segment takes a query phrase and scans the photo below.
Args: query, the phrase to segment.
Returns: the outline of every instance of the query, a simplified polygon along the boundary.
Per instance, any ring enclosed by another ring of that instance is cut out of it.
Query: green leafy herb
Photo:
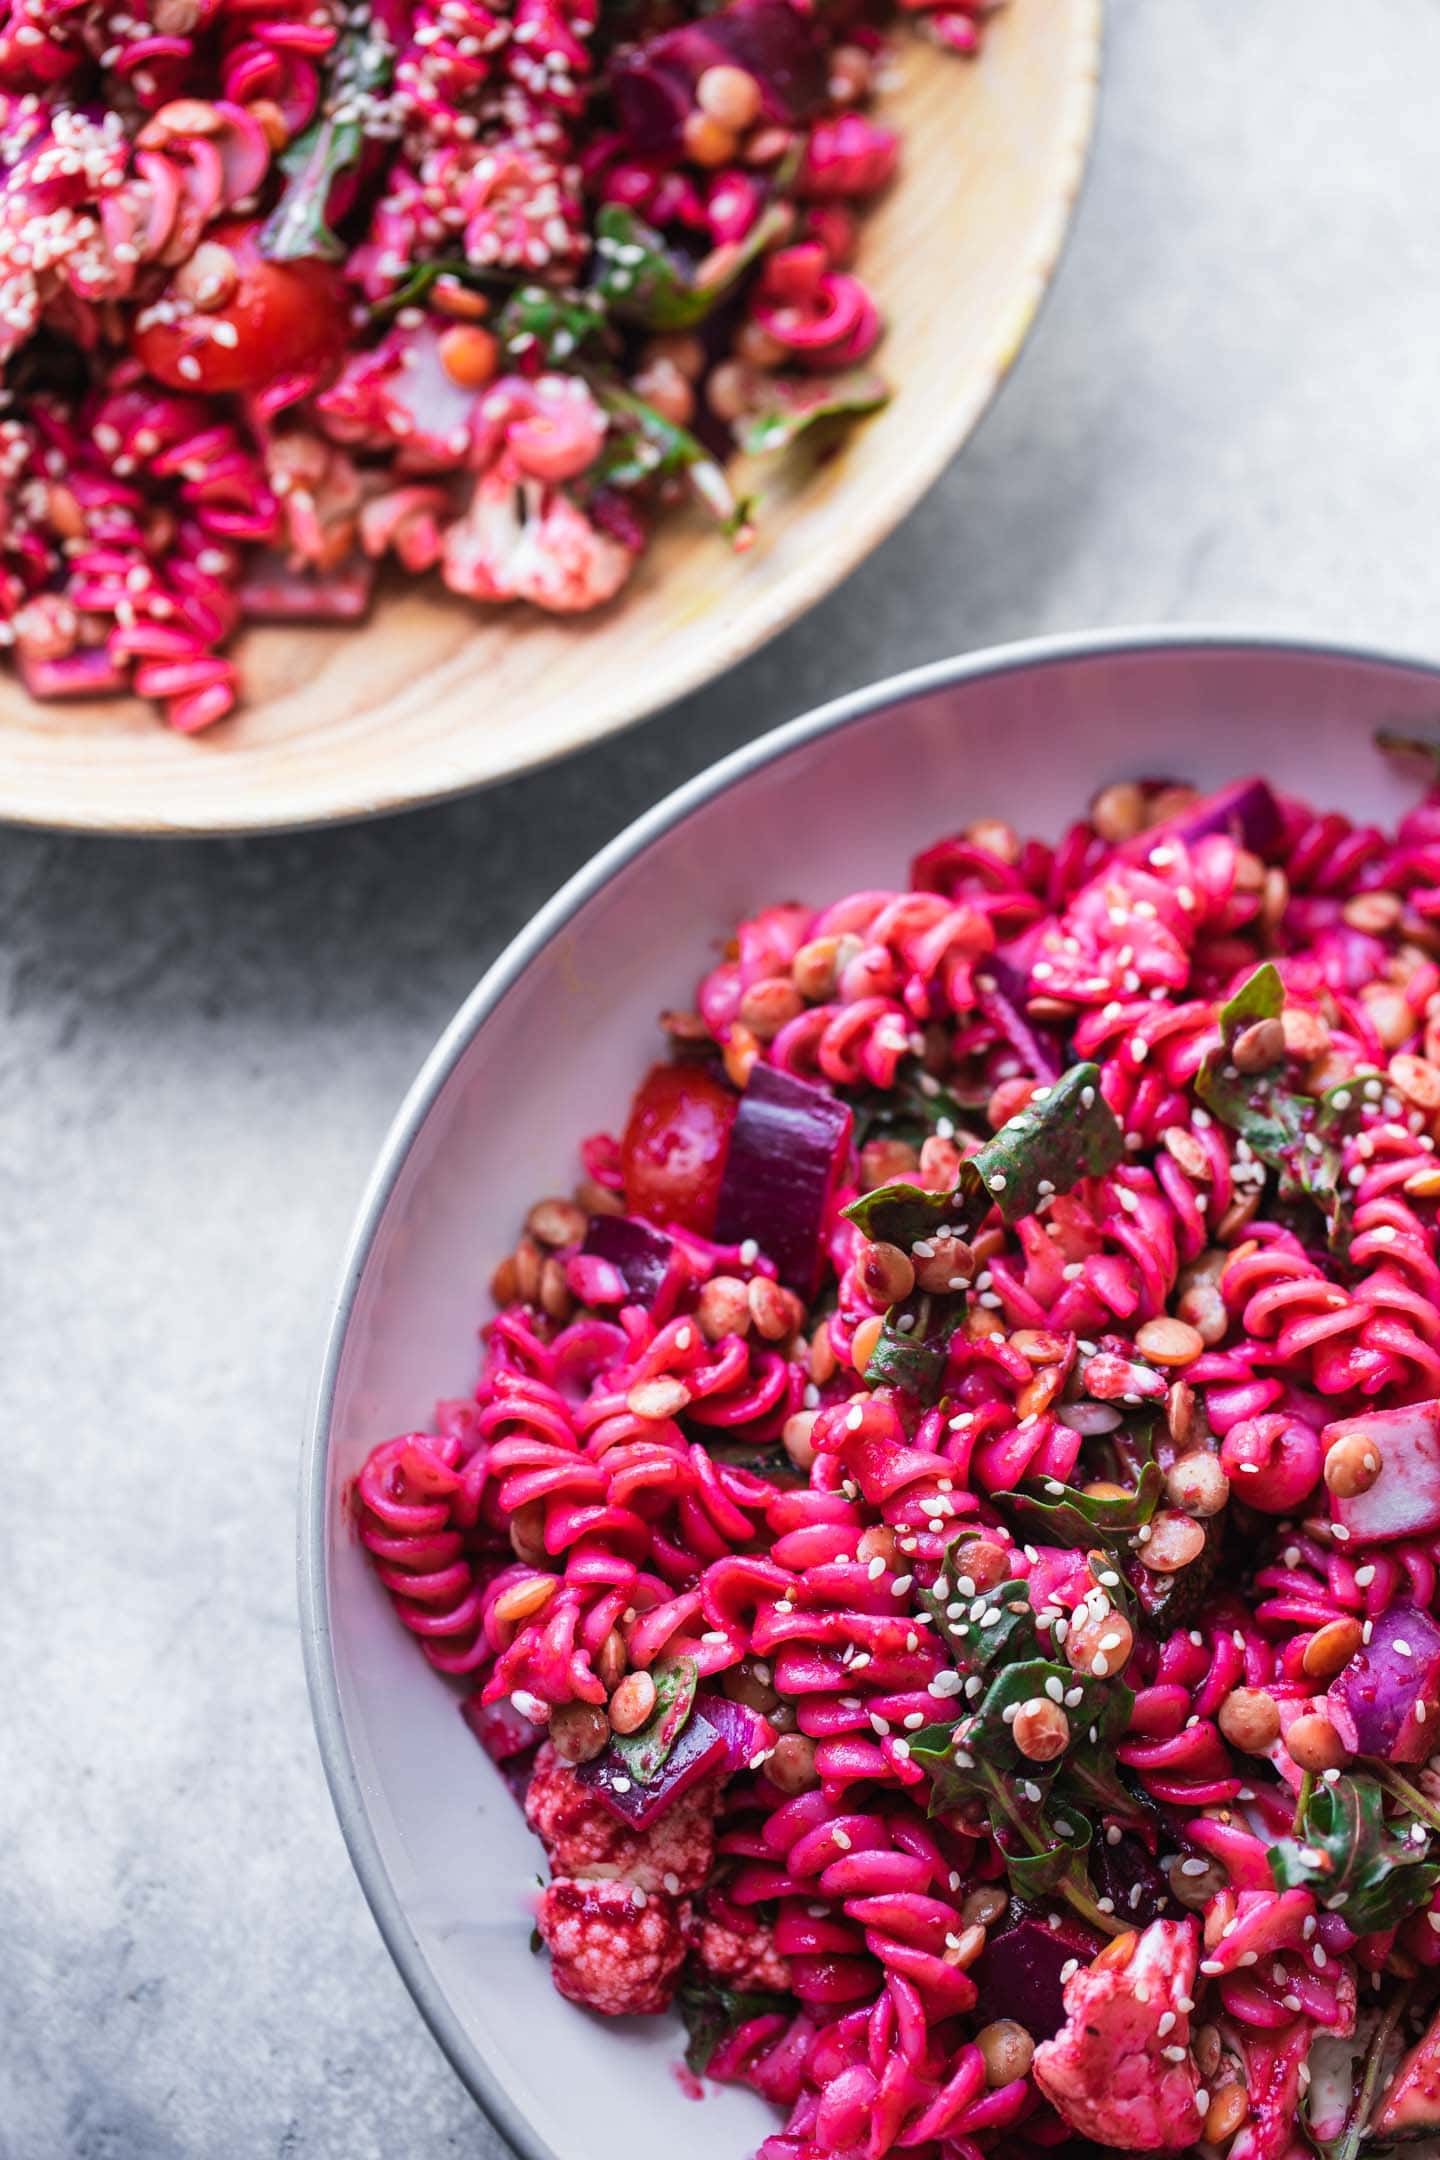
[[[734,428],[739,448],[749,454],[767,454],[787,448],[802,434],[824,422],[834,420],[849,421],[874,412],[887,402],[891,392],[876,372],[860,368],[834,377],[773,377],[766,386],[764,406],[742,418]]]
[[[355,11],[333,50],[330,73],[316,118],[288,144],[277,161],[288,181],[261,235],[261,252],[274,261],[313,259],[340,261],[346,253],[345,245],[327,224],[328,205],[335,182],[358,165],[365,146],[364,124],[357,101],[389,87],[395,52],[370,19],[368,10]]]
[[[919,1402],[928,1403],[936,1399],[945,1370],[951,1337],[965,1315],[964,1295],[934,1296],[919,1292],[887,1312],[880,1336],[866,1368],[865,1378],[868,1386],[891,1385]]]
[[[683,476],[698,501],[716,518],[728,536],[740,543],[750,530],[750,504],[735,497],[723,470],[697,438],[611,378],[586,374],[592,389],[614,424],[600,457],[590,469],[591,484],[628,490],[670,476]]]
[[[1279,1197],[1287,1203],[1303,1198],[1314,1202],[1325,1220],[1332,1245],[1343,1248],[1346,1234],[1346,1212],[1340,1153],[1329,1136],[1332,1121],[1319,1118],[1315,1099],[1298,1094],[1285,1083],[1283,1062],[1254,1075],[1239,1072],[1230,1058],[1236,1038],[1252,1024],[1280,1017],[1284,1003],[1284,984],[1273,963],[1266,961],[1218,1009],[1223,1047],[1205,1056],[1195,1080],[1195,1093],[1210,1112],[1244,1140],[1256,1158],[1279,1174]]]
[[[631,1776],[641,1785],[655,1782],[693,1711],[699,1676],[696,1660],[682,1655],[651,1669],[656,1688],[656,1708],[649,1722],[632,1735],[614,1735],[610,1746],[622,1757]]]
[[[1032,1213],[1050,1194],[1067,1192],[1086,1177],[1103,1174],[1122,1158],[1124,1135],[1100,1090],[1098,1066],[1085,1062],[1069,1069],[1054,1085],[1037,1090],[1023,1111],[1006,1123],[978,1153],[962,1162],[957,1188],[947,1193],[931,1193],[908,1183],[895,1183],[858,1198],[845,1212],[868,1237],[908,1247],[946,1227],[961,1236],[974,1229],[994,1204],[1008,1224]]]
[[[689,1970],[676,1999],[689,2036],[685,2057],[687,2065],[698,2076],[704,2075],[718,2046],[742,2025],[755,2018],[772,2014],[793,2015],[793,2002],[787,1996],[759,1991],[741,1991],[728,1989],[698,1967]]]
[[[495,330],[508,357],[518,357],[538,347],[546,362],[565,362],[605,341],[607,319],[590,294],[549,288],[528,283],[513,290],[496,320]]]
[[[1399,1824],[1385,1821],[1385,1794],[1376,1780],[1358,1774],[1315,1786],[1303,1811],[1299,1839],[1286,1839],[1269,1849],[1269,1863],[1276,1885],[1309,1889],[1321,1904],[1343,1911],[1346,1924],[1360,1934],[1391,1928],[1428,1903],[1440,1876],[1429,1836],[1417,1841],[1411,1834],[1413,1818]]]
[[[1159,1504],[1164,1488],[1164,1476],[1154,1459],[1145,1462],[1134,1491],[1119,1498],[1096,1496],[1054,1480],[1027,1481],[1005,1498],[1005,1503],[1043,1542],[1087,1549],[1099,1544],[1115,1551],[1128,1547],[1135,1532],[1149,1522]]]
[[[606,203],[597,213],[595,250],[597,269],[593,288],[609,315],[655,332],[688,329],[704,320],[729,293],[762,252],[785,235],[789,216],[778,200],[763,208],[744,240],[715,250],[702,266],[704,277],[666,245],[664,237],[626,206]]]
[[[1039,1650],[1033,1610],[1023,1583],[1011,1579],[983,1593],[965,1589],[965,1545],[979,1538],[980,1532],[967,1530],[946,1547],[943,1570],[930,1588],[919,1591],[920,1602],[932,1617],[939,1637],[945,1642],[958,1668],[967,1675],[982,1674],[997,1666],[1034,1658]]]
[[[1095,1925],[1112,1934],[1123,1926],[1098,1906],[1085,1868],[1092,1830],[1085,1813],[1084,1790],[1068,1785],[1069,1749],[1050,1763],[1036,1763],[1022,1755],[1013,1738],[1013,1713],[1037,1698],[1064,1701],[1072,1736],[1093,1785],[1127,1723],[1134,1697],[1117,1681],[1102,1682],[1042,1658],[1007,1663],[996,1671],[974,1712],[950,1726],[929,1726],[911,1737],[910,1755],[932,1778],[931,1812],[945,1812],[975,1798],[983,1800],[1016,1893],[1031,1898],[1058,1893]]]

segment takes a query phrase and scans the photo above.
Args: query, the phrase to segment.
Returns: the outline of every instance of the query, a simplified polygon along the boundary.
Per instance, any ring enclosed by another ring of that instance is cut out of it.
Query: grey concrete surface
[[[657,794],[759,728],[905,663],[1038,630],[1142,619],[1239,619],[1439,647],[1434,499],[1440,444],[1437,384],[1440,12],[1434,0],[1114,0],[1098,149],[1069,254],[1030,346],[970,450],[899,533],[827,606],[729,679],[605,749],[481,799],[363,829],[240,845],[118,845],[0,833],[0,1272],[4,1495],[0,1514],[0,2154],[11,2160],[283,2156],[349,2160],[498,2150],[412,2011],[353,1882],[313,1749],[293,1620],[295,1461],[341,1247],[370,1157],[415,1066],[485,961],[564,875]]]

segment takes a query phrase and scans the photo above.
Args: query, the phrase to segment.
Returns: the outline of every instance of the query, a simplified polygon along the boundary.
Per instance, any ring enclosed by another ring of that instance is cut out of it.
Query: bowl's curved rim
[[[818,737],[839,732],[877,710],[967,683],[1067,662],[1156,652],[1249,652],[1382,666],[1440,680],[1440,661],[1391,648],[1216,625],[1135,627],[1041,636],[923,665],[842,696],[745,744],[685,783],[635,820],[573,875],[506,946],[461,1005],[414,1080],[383,1142],[349,1238],[312,1421],[302,1441],[298,1533],[299,1600],[303,1658],[318,1744],[337,1817],[362,1889],[392,1957],[438,2043],[472,2096],[524,2160],[562,2160],[514,2105],[454,2013],[405,1915],[370,1822],[341,1712],[327,1605],[327,1457],[336,1383],[355,1300],[381,1218],[416,1137],[446,1082],[489,1015],[539,954],[593,896],[672,827],[735,784]]]
[[[1019,284],[1023,295],[1001,352],[977,378],[977,392],[934,418],[930,455],[907,469],[857,523],[855,544],[796,582],[784,606],[770,614],[754,610],[724,643],[712,664],[678,664],[631,705],[570,729],[536,756],[519,754],[485,762],[464,778],[426,781],[414,788],[399,784],[378,795],[360,795],[341,786],[327,808],[316,805],[210,816],[128,813],[118,818],[6,805],[0,793],[0,821],[24,828],[140,839],[219,838],[320,830],[452,801],[540,770],[627,731],[700,690],[764,648],[845,583],[906,519],[971,439],[1029,339],[1063,258],[1089,167],[1103,79],[1105,0],[1078,0],[1077,50],[1061,115],[1054,186],[1035,228]]]

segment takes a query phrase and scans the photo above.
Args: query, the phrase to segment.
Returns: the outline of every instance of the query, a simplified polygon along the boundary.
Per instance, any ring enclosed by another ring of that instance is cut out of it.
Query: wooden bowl
[[[1053,268],[1080,177],[1093,114],[1100,41],[1100,0],[1014,0],[988,22],[982,57],[967,64],[903,33],[898,43],[900,83],[883,107],[903,135],[902,177],[864,227],[859,265],[889,324],[878,360],[897,395],[816,469],[801,449],[764,467],[758,542],[742,557],[686,514],[670,518],[620,600],[600,613],[568,622],[518,608],[486,609],[450,597],[432,579],[388,591],[364,628],[257,628],[237,642],[248,697],[241,712],[196,739],[175,735],[136,699],[36,705],[8,672],[0,675],[0,818],[58,828],[149,834],[240,832],[316,824],[412,806],[509,776],[597,740],[692,690],[758,648],[838,583],[904,516],[964,441],[1021,345]]]

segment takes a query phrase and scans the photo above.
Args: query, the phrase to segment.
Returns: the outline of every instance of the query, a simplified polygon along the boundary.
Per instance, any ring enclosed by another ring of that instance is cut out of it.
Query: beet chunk
[[[1013,1900],[1002,1924],[991,1932],[984,1952],[970,1972],[978,1991],[977,2016],[984,2020],[1013,2019],[1037,2039],[1055,2034],[1065,2019],[1062,1969],[1076,1959],[1088,1965],[1104,1946],[1105,1938],[1071,1914],[1061,1914],[1056,1926],[1042,1909]]]

